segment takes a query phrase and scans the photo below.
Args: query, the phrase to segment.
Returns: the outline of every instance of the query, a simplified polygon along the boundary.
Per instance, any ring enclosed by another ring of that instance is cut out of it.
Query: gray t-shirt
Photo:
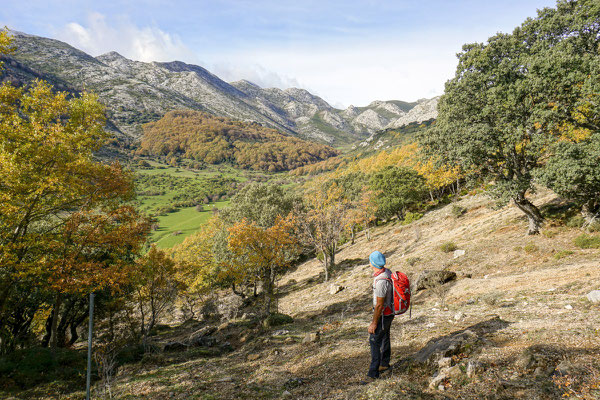
[[[385,297],[384,305],[392,307],[393,301],[393,290],[391,281],[387,279],[391,279],[391,271],[387,269],[383,269],[385,270],[374,278],[373,287],[373,306],[375,306],[377,302],[377,297]]]

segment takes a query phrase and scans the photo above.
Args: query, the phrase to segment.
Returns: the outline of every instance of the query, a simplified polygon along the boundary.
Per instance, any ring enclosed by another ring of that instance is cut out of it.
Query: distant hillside
[[[189,110],[169,111],[160,121],[144,124],[143,135],[139,152],[143,155],[159,155],[192,159],[210,164],[217,164],[229,162],[242,168],[274,172],[288,170],[320,161],[339,154],[336,150],[328,146],[288,136],[274,129],[264,127],[259,124],[236,121],[223,117],[216,117],[203,112]]]
[[[61,90],[76,92],[86,89],[96,92],[107,107],[110,128],[123,138],[136,139],[141,136],[143,123],[157,120],[167,112],[179,109],[189,109],[209,112],[215,115],[245,121],[251,121],[307,139],[336,146],[349,144],[366,138],[378,131],[388,128],[396,128],[414,122],[420,122],[437,117],[437,99],[423,99],[413,103],[394,100],[388,101],[375,101],[365,107],[351,106],[344,110],[334,108],[324,100],[303,89],[263,88],[244,80],[229,84],[200,66],[177,61],[164,63],[132,61],[115,52],[93,57],[61,41],[21,33],[13,32],[17,52],[9,57],[5,57],[7,69],[0,75],[0,80],[9,80],[21,85],[35,78],[45,79]]]

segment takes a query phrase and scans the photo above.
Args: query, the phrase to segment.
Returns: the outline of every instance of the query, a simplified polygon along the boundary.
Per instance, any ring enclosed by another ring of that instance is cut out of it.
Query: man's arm
[[[377,323],[378,323],[381,317],[384,307],[385,297],[377,297],[373,315],[373,319],[371,323],[368,328],[368,332],[371,334],[374,334],[377,327]]]

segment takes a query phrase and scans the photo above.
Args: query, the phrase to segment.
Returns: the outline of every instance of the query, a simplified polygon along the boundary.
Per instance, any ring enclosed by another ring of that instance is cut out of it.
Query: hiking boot
[[[379,369],[380,374],[382,372],[383,372],[387,371],[391,369],[391,366],[380,366]]]
[[[359,385],[367,385],[376,381],[377,378],[373,378],[373,377],[368,376],[363,380],[359,381]]]

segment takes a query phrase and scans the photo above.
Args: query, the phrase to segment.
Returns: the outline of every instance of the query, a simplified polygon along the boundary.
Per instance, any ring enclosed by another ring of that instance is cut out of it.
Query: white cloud
[[[105,16],[99,13],[91,13],[88,17],[86,27],[76,22],[70,22],[56,32],[54,36],[94,56],[111,51],[116,51],[128,58],[140,61],[162,61],[185,60],[189,62],[196,60],[196,56],[181,40],[177,35],[173,35],[162,30],[157,27],[139,27],[124,17],[118,19],[114,25],[108,24]]]
[[[229,82],[235,81],[243,79],[250,81],[264,88],[276,87],[284,89],[291,87],[299,87],[301,86],[297,79],[289,76],[283,76],[265,68],[259,64],[247,65],[231,62],[217,62],[209,67],[211,71],[222,79]]]

